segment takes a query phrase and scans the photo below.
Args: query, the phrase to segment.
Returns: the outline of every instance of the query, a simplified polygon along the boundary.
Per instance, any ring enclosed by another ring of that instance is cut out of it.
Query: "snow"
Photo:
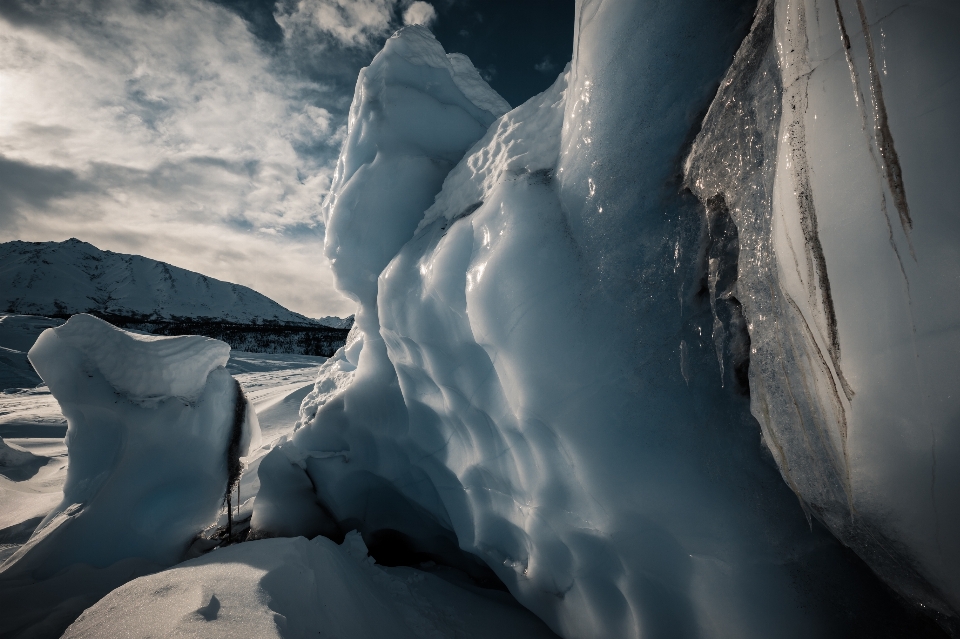
[[[0,464],[0,562],[6,560],[26,543],[43,518],[63,500],[63,489],[67,474],[67,450],[63,438],[68,426],[58,404],[45,386],[0,394],[0,436],[9,449],[30,453],[27,457],[14,453],[14,459]],[[260,460],[276,439],[292,433],[302,399],[313,387],[318,368],[326,358],[297,355],[277,355],[232,351],[226,368],[243,387],[244,393],[257,412],[264,443],[245,458],[246,466],[240,485],[241,498],[246,504],[237,520],[249,519],[249,509],[259,484],[257,472]],[[121,561],[108,568],[73,567],[57,577],[39,581],[14,577],[7,574],[0,576],[0,598],[11,606],[20,605],[24,608],[18,615],[6,615],[0,625],[5,631],[23,623],[42,635],[58,636],[82,611],[118,585],[147,572],[153,572],[163,566],[134,559]]]
[[[358,534],[352,532],[340,547],[322,536],[310,541],[303,538],[263,540],[220,549],[206,556],[183,563],[170,570],[133,581],[116,590],[85,612],[62,636],[69,638],[98,637],[324,637],[378,637],[432,639],[459,637],[466,639],[546,638],[555,636],[537,619],[504,593],[454,585],[431,573],[407,568],[384,568],[374,564]]]
[[[346,318],[341,318],[334,316],[326,316],[315,320],[320,324],[340,329],[348,329],[352,328],[354,321],[354,316],[352,315]]]
[[[104,251],[86,242],[72,239],[62,242],[31,242],[13,241],[0,244],[0,311],[41,315],[65,315],[95,311],[101,313],[157,320],[171,320],[181,318],[207,318],[244,324],[273,321],[310,325],[316,321],[286,309],[267,297],[244,286],[225,282],[145,257]]]

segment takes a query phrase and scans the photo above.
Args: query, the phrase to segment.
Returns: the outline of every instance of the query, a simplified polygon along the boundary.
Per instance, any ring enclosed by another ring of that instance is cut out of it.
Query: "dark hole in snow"
[[[370,555],[378,564],[389,567],[408,566],[428,570],[435,565],[448,566],[465,572],[475,584],[483,588],[507,591],[508,589],[492,570],[477,558],[457,548],[447,539],[436,540],[435,546],[438,552],[430,552],[419,549],[411,538],[403,533],[390,529],[381,529],[363,536]]]

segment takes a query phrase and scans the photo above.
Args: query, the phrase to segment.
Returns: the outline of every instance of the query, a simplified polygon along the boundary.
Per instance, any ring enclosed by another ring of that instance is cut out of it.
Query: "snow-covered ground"
[[[190,472],[190,457],[212,457],[208,453],[175,449],[198,432],[194,429],[170,436],[172,447],[156,440],[148,447],[165,461],[124,480],[126,492],[138,499],[120,510],[116,488],[79,498],[68,496],[86,490],[91,462],[104,457],[103,445],[91,450],[82,439],[111,428],[102,411],[91,411],[95,398],[79,413],[67,382],[86,383],[88,377],[96,383],[100,373],[80,366],[81,374],[69,373],[70,362],[58,361],[58,370],[49,370],[51,351],[64,358],[64,344],[84,332],[117,331],[92,317],[82,315],[55,334],[48,333],[30,354],[39,371],[51,382],[70,417],[75,462],[88,467],[68,475],[67,421],[47,386],[7,390],[0,398],[0,430],[8,436],[0,441],[0,564],[10,558],[0,583],[0,600],[11,607],[0,621],[0,636],[57,637],[82,613],[65,637],[157,636],[206,637],[374,637],[494,639],[555,637],[548,627],[501,589],[480,588],[460,571],[425,561],[418,568],[375,565],[358,533],[350,532],[341,545],[322,537],[259,540],[210,550],[202,538],[188,553],[196,558],[169,568],[148,549],[128,548],[130,541],[103,545],[84,538],[88,531],[117,536],[105,520],[143,520],[144,505],[155,507],[153,491],[140,496],[136,485],[172,464]],[[261,444],[249,451],[239,489],[242,501],[238,519],[245,524],[260,486],[258,468],[267,452],[291,435],[301,417],[301,403],[316,407],[351,381],[353,368],[342,352],[324,367],[325,357],[233,352],[226,367],[256,411],[261,431]],[[217,391],[218,368],[208,375],[189,363],[224,344],[202,338],[159,338],[118,333],[136,346],[179,348],[175,356],[184,375],[170,380],[174,385],[196,370],[207,379],[204,395]],[[136,423],[119,457],[130,457],[130,443],[156,432],[180,428],[184,419],[156,421],[170,412],[145,395],[140,400],[144,423]],[[142,362],[142,354],[116,352],[102,367],[114,364],[127,375],[111,385],[129,393],[139,382],[130,361],[154,380],[164,361]],[[142,534],[160,536],[150,544],[168,541],[171,521]],[[178,509],[190,508],[201,486],[176,500]],[[181,412],[204,411],[204,399],[183,402]],[[87,553],[81,561],[60,562],[58,556],[77,545],[68,555]],[[113,478],[126,472],[115,456],[107,471]],[[59,535],[31,561],[30,553],[55,534]],[[109,351],[112,333],[92,341]],[[61,522],[88,510],[86,531],[83,520]],[[96,509],[106,491],[112,503]],[[101,563],[101,554],[122,553]],[[100,415],[101,424],[91,424],[89,416]],[[208,436],[192,443],[201,449]],[[217,426],[205,422],[201,433]],[[216,525],[227,522],[223,512]]]

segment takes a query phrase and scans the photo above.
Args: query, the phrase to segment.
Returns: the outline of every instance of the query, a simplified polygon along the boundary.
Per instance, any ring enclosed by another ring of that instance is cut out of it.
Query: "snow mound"
[[[269,539],[228,547],[160,573],[140,578],[116,590],[85,612],[62,636],[72,639],[100,637],[249,637],[268,638],[331,637],[421,639],[456,637],[467,639],[497,639],[555,637],[542,623],[502,593],[455,586],[430,573],[409,569],[385,569],[374,564],[358,534],[350,533],[341,547],[326,538]]]
[[[206,380],[212,371],[225,366],[229,358],[230,347],[223,342],[200,336],[184,336],[173,338],[134,333],[118,329],[95,317],[83,314],[76,316],[59,328],[41,337],[35,346],[38,350],[31,357],[38,369],[44,367],[44,378],[50,386],[69,383],[65,377],[77,371],[59,367],[43,357],[45,352],[56,352],[61,342],[95,368],[118,394],[133,402],[144,406],[153,405],[165,399],[176,398],[189,402],[195,402],[204,389]]]
[[[61,327],[45,330],[29,353],[30,359],[60,405],[68,423],[66,442],[70,460],[61,503],[46,517],[29,541],[2,565],[2,579],[44,579],[74,564],[103,568],[130,557],[166,566],[179,560],[196,533],[215,520],[228,486],[228,477],[260,436],[256,416],[238,385],[224,369],[230,348],[214,339],[192,336],[166,338],[128,333],[92,316],[76,315]]]

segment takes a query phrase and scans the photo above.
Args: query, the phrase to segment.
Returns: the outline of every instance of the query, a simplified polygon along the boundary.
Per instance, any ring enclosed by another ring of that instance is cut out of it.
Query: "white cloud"
[[[403,23],[406,25],[416,24],[418,25],[431,26],[437,17],[436,11],[432,5],[423,1],[417,0],[411,4],[404,12],[403,17]]]
[[[284,71],[235,14],[206,0],[158,0],[145,10],[123,0],[90,2],[62,0],[27,6],[36,19],[5,20],[0,9],[0,185],[17,182],[0,197],[0,240],[62,240],[74,236],[114,251],[139,253],[226,280],[251,286],[294,310],[315,316],[352,313],[353,305],[333,289],[332,275],[322,255],[321,199],[328,190],[337,149],[343,136],[342,102],[350,96],[333,93],[329,87]],[[389,2],[345,2],[339,28],[344,37],[381,28],[376,8]]]
[[[288,37],[295,37],[299,34],[309,34],[314,31],[327,34],[334,37],[340,44],[348,46],[369,46],[376,38],[381,37],[390,30],[396,0],[299,0],[291,6],[278,3],[275,17]]]

